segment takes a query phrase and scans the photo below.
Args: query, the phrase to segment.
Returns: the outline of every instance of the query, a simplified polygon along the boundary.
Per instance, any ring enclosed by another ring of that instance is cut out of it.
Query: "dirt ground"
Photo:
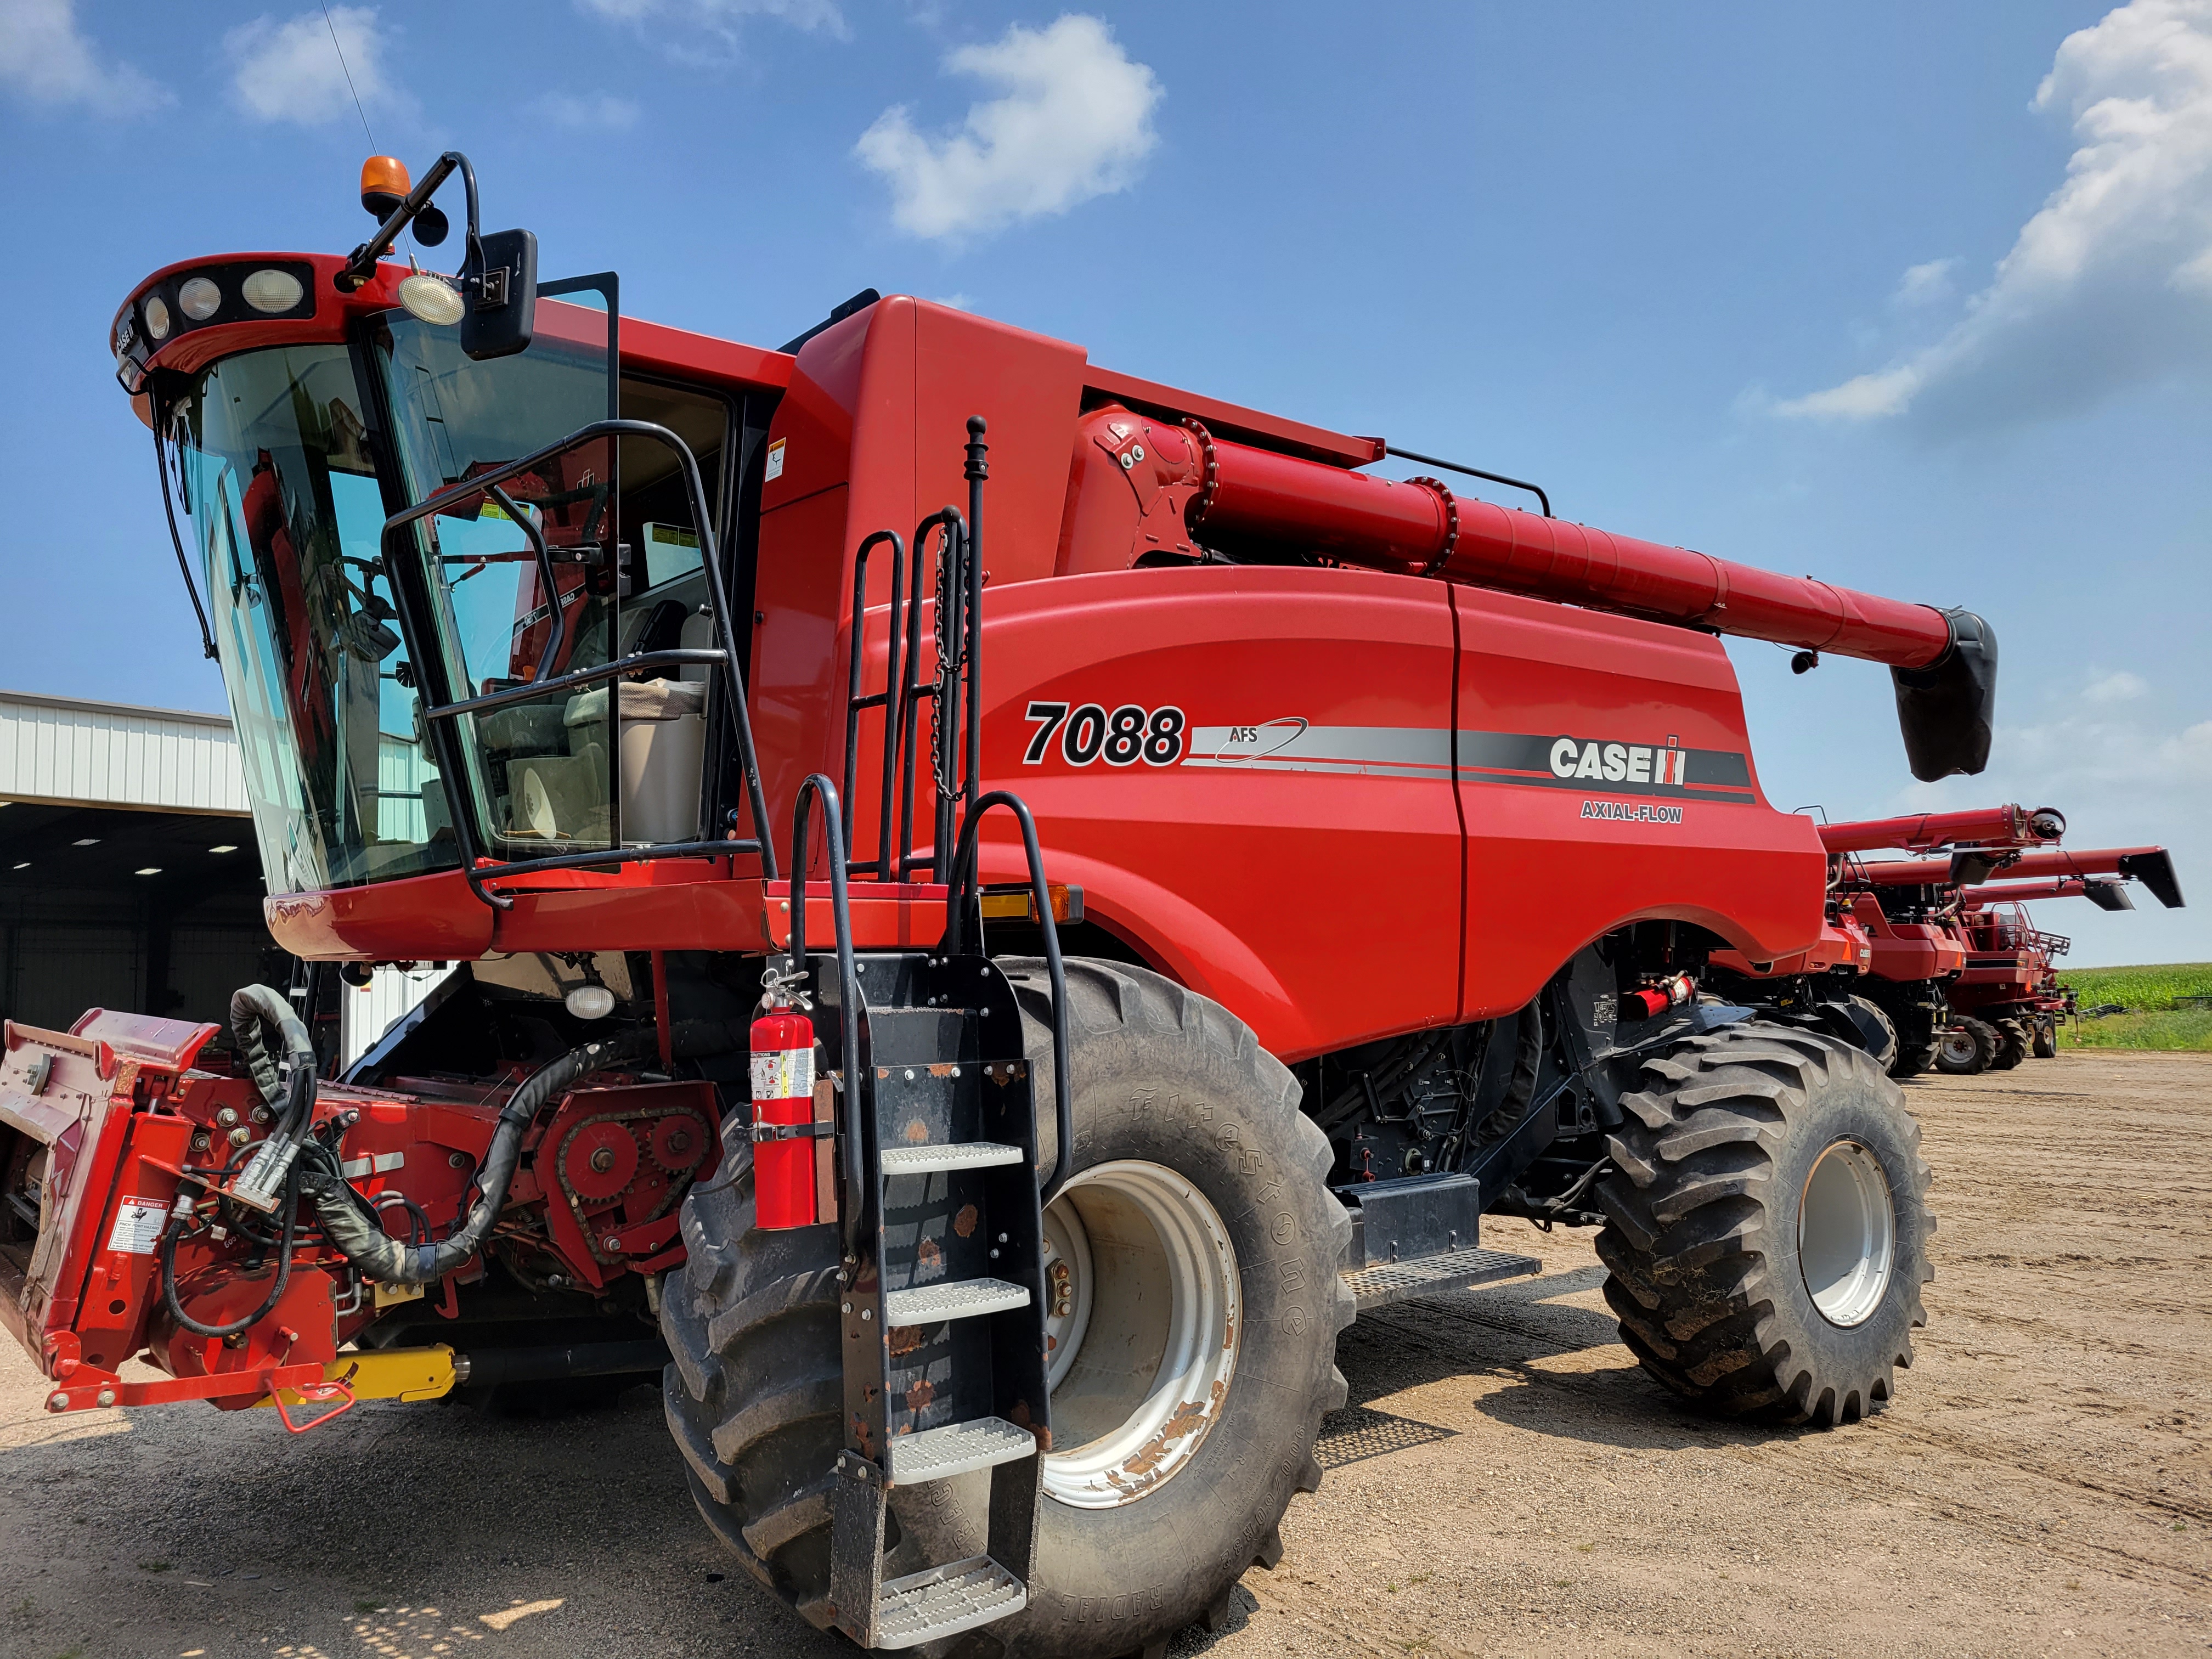
[[[1909,1085],[1937,1176],[1937,1279],[1927,1299],[1932,1321],[1893,1408],[1872,1422],[1827,1433],[1722,1428],[1691,1418],[1642,1376],[1613,1335],[1588,1237],[1495,1224],[1485,1243],[1542,1257],[1540,1279],[1404,1304],[1359,1322],[1341,1345],[1352,1396],[1324,1437],[1325,1486],[1290,1510],[1279,1570],[1247,1574],[1225,1630],[1180,1638],[1178,1656],[1715,1653],[2177,1653],[2212,1648],[2212,1055],[2087,1052],[1984,1077]],[[370,1406],[299,1440],[268,1416],[181,1407],[58,1423],[44,1416],[37,1377],[13,1347],[0,1356],[0,1653],[30,1659],[131,1656],[478,1656],[827,1655],[850,1650],[797,1623],[720,1557],[690,1510],[651,1394],[584,1418],[483,1422],[459,1407]]]

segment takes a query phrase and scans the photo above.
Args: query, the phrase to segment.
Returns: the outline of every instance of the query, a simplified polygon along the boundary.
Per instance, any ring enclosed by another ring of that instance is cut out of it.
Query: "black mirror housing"
[[[468,303],[460,324],[460,342],[464,353],[472,360],[482,361],[517,354],[529,348],[532,337],[538,277],[535,234],[525,228],[489,234],[472,240],[469,259],[461,274],[463,290]]]

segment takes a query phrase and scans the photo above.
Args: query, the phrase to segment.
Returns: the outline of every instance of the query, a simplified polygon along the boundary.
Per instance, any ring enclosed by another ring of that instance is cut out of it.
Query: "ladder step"
[[[1031,1298],[1026,1287],[989,1278],[978,1278],[886,1292],[882,1301],[885,1328],[933,1325],[952,1320],[991,1314],[1026,1306]]]
[[[1026,1587],[1010,1571],[985,1554],[884,1583],[877,1607],[876,1648],[888,1650],[908,1648],[990,1623],[1020,1611],[1027,1602]]]
[[[1020,1147],[997,1143],[976,1142],[901,1147],[884,1150],[880,1155],[881,1173],[886,1177],[915,1176],[933,1172],[987,1167],[1021,1163],[1024,1155]]]
[[[1364,1312],[1425,1294],[1467,1289],[1506,1279],[1541,1273],[1543,1263],[1536,1258],[1480,1249],[1441,1253],[1402,1262],[1384,1262],[1340,1273],[1340,1280],[1353,1292],[1357,1310]]]
[[[1029,1431],[997,1417],[986,1417],[892,1439],[890,1447],[890,1478],[895,1486],[910,1486],[951,1477],[1033,1455],[1036,1449],[1036,1438]]]

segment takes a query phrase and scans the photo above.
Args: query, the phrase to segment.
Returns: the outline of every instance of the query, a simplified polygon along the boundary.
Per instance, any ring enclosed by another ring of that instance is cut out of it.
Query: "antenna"
[[[350,75],[326,0],[323,0],[321,7],[341,68],[356,106],[357,113],[362,120],[371,152],[376,151],[376,143],[356,88]]]

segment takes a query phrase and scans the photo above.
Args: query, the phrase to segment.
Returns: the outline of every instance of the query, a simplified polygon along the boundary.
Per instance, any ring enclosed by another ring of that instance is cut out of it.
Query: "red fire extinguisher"
[[[794,989],[803,974],[769,970],[764,976],[764,1010],[752,1025],[750,1037],[756,1225],[763,1229],[789,1229],[813,1224],[817,1219],[813,1109],[815,1034],[804,994]]]

